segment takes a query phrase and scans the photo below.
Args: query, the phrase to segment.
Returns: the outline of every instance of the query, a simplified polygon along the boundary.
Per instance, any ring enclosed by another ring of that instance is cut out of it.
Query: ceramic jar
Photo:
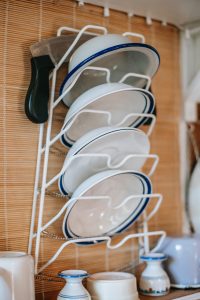
[[[0,300],[35,300],[34,277],[34,262],[32,256],[29,255],[23,252],[4,251],[0,253]]]
[[[87,300],[91,300],[91,298],[89,294],[82,284],[82,281],[83,279],[88,277],[88,273],[86,271],[80,270],[66,270],[68,271],[63,271],[57,275],[59,275],[59,277],[64,278],[67,282],[64,287],[60,292],[57,298],[57,300],[69,299],[78,300],[83,300],[81,299]]]
[[[140,292],[145,295],[154,296],[162,296],[168,294],[168,293],[170,289],[170,282],[167,273],[163,270],[162,266],[162,262],[168,258],[163,254],[161,253],[149,253],[149,254],[141,256],[140,259],[145,262],[146,262],[147,265],[141,276],[139,286]]]
[[[170,278],[171,286],[177,288],[183,289],[194,288],[200,288],[200,238],[199,233],[198,235],[194,235],[174,237],[169,237],[171,236],[166,237],[160,249],[163,252],[168,256],[168,260],[166,261],[164,265],[168,274]]]

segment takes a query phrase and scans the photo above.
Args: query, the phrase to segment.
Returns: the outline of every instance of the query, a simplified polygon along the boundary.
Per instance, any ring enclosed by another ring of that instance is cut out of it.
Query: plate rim
[[[102,138],[108,134],[113,134],[117,132],[126,131],[130,131],[140,135],[143,135],[144,138],[145,136],[148,143],[148,148],[147,155],[150,151],[150,142],[146,134],[141,130],[136,128],[128,127],[115,128],[111,127],[104,127],[100,129],[102,130],[96,129],[94,129],[93,132],[97,131],[98,130],[103,132],[97,134],[91,138],[89,139],[87,139],[87,144],[86,142],[78,147],[78,148],[73,151],[72,152],[73,148],[70,149],[65,159],[64,164],[66,163],[66,160],[70,159],[70,157],[77,155],[79,152],[87,146],[94,142],[100,138]],[[69,196],[70,192],[67,192],[64,187],[62,181],[64,177],[65,172],[59,177],[58,182],[58,186],[59,190],[62,194],[67,196],[68,194]]]
[[[127,131],[135,132],[133,133],[138,134],[141,136],[146,137],[147,140],[149,145],[149,152],[150,150],[150,142],[147,135],[141,130],[137,128],[131,127],[120,127],[116,128],[112,127],[104,127],[100,128],[102,130],[101,133],[99,129],[99,128],[95,129],[87,134],[91,134],[96,131],[99,130],[99,133],[90,137],[87,138],[87,141],[81,143],[81,145],[78,145],[77,150],[71,151],[73,150],[72,146],[68,153],[66,157],[66,159],[70,157],[71,156],[75,155],[91,143],[95,141],[100,138],[102,138],[106,135],[111,134],[113,134],[117,132],[125,131],[129,132]],[[84,140],[82,139],[85,135],[81,137],[82,141]],[[79,142],[80,144],[80,140],[79,138]]]
[[[113,82],[111,83],[104,83],[97,86],[95,86],[89,89],[79,96],[76,99],[70,107],[66,115],[65,119],[70,119],[78,112],[86,106],[94,102],[99,101],[100,101],[100,99],[108,95],[109,95],[120,92],[127,91],[140,92],[146,94],[148,94],[149,98],[152,98],[154,101],[155,103],[155,98],[153,94],[148,90],[142,89],[144,88],[135,87],[129,84],[125,84],[117,82]],[[117,87],[113,90],[111,90],[104,92],[102,92],[102,95],[89,98],[88,96],[86,104],[78,105],[81,107],[78,109],[72,109],[75,111],[71,113],[72,108],[74,104],[78,101],[80,102],[79,98],[89,91],[94,90],[101,87],[102,89],[107,86],[111,86],[110,85],[116,86]],[[65,126],[68,121],[64,120],[64,124],[63,127]],[[116,85],[120,84],[119,85],[119,86]]]
[[[116,90],[109,93],[107,93],[99,97],[94,99],[90,99],[90,101],[75,111],[74,110],[73,114],[67,119],[68,112],[66,118],[67,120],[65,121],[61,130],[63,130],[73,119],[76,115],[78,113],[82,110],[89,105],[94,103],[97,101],[101,101],[101,97],[102,98],[106,96],[120,92],[126,91],[137,92],[141,93],[146,102],[143,110],[141,113],[149,114],[152,113],[155,106],[155,99],[154,95],[150,92],[146,90],[140,88],[132,87],[131,86],[128,88],[120,89],[116,91]],[[130,127],[137,128],[144,123],[147,117],[138,116],[134,122],[126,127]],[[66,132],[60,138],[62,144],[67,145],[71,147],[76,141],[72,141],[71,139],[67,137]],[[90,129],[93,130],[95,129]]]
[[[65,77],[60,87],[59,91],[59,95],[61,95],[65,86],[65,85],[70,78],[79,70],[89,62],[96,58],[105,54],[108,54],[109,52],[113,52],[116,50],[127,49],[132,48],[132,52],[133,51],[138,47],[144,48],[150,50],[156,55],[157,55],[158,63],[155,71],[152,76],[154,76],[158,69],[160,64],[160,56],[157,50],[152,46],[148,44],[138,43],[123,43],[125,44],[120,44],[109,47],[99,51],[88,57],[81,62],[68,73]],[[64,104],[68,107],[70,107],[70,105]]]
[[[140,180],[142,184],[143,188],[143,194],[146,188],[147,192],[146,193],[150,194],[152,191],[152,184],[150,178],[142,172],[138,172],[129,170],[129,171],[116,170],[116,171],[111,171],[100,172],[103,173],[109,173],[111,174],[107,176],[96,182],[90,187],[86,190],[86,189],[82,192],[80,196],[87,192],[90,188],[94,186],[100,182],[105,180],[110,177],[122,174],[131,174],[138,177]],[[102,236],[109,236],[111,237],[116,235],[128,229],[139,217],[146,207],[149,201],[150,197],[145,197],[147,198],[141,198],[139,205],[137,207],[141,204],[142,201],[144,201],[141,208],[140,209],[134,217],[129,216],[125,221],[120,224],[121,229],[116,229],[120,227],[119,226],[111,231],[111,234],[107,233],[102,234]],[[82,201],[77,199],[67,208],[64,218],[63,217],[62,230],[64,235],[66,239],[73,238],[81,238],[83,237],[74,236],[70,234],[67,228],[67,219],[70,213],[77,201]],[[94,241],[80,242],[76,244],[87,245],[92,245],[98,243],[103,242],[101,239],[100,241],[92,242]],[[89,179],[94,176],[96,175],[92,175]],[[126,226],[121,224],[126,223]],[[146,187],[145,187],[144,183],[145,181],[146,186]],[[140,179],[142,178],[143,180]],[[73,199],[73,194],[72,197]]]
[[[197,224],[195,216],[193,212],[194,212],[193,205],[194,207],[194,191],[196,188],[196,194],[198,189],[198,192],[200,192],[200,189],[199,184],[197,187],[194,183],[194,178],[198,176],[198,174],[200,171],[200,159],[198,159],[192,171],[192,173],[189,180],[188,189],[188,196],[187,211],[186,211],[189,217],[189,220],[191,225],[194,230],[194,233],[198,234],[200,231],[199,232],[200,225],[200,221],[199,224]]]

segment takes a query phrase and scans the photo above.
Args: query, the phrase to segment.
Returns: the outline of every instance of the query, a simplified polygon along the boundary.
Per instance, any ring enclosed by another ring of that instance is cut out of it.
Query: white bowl
[[[107,48],[122,44],[131,43],[131,42],[127,37],[117,34],[109,34],[105,35],[101,35],[87,41],[80,46],[72,55],[69,62],[69,72],[82,62],[89,57],[93,55],[97,52],[102,51]]]
[[[69,72],[66,76],[60,88],[60,95],[67,89],[77,76],[79,74],[88,66],[107,68],[110,72],[110,82],[118,82],[128,73],[137,73],[153,77],[159,67],[160,59],[157,50],[151,46],[146,44],[136,43],[131,42],[127,37],[121,35],[111,34],[106,34],[108,35],[98,36],[93,38],[80,46],[72,55],[69,62]],[[93,87],[106,82],[106,72],[101,70],[101,72],[96,70],[86,70],[81,75],[77,82],[63,98],[64,102],[68,107],[84,92]],[[132,76],[125,80],[126,83],[136,87],[143,88],[146,84],[146,79]]]
[[[101,296],[94,297],[96,296],[91,296],[92,300],[113,300],[111,299],[117,300],[139,300],[138,293],[137,293],[130,295],[126,297],[124,296],[116,296],[113,298],[112,299],[110,297],[106,298],[102,298]]]
[[[112,299],[117,300],[138,300],[138,296],[136,283],[136,279],[134,275],[129,273],[119,272],[101,272],[103,273],[98,273],[94,274],[90,277],[87,280],[87,288],[93,300],[108,300]]]

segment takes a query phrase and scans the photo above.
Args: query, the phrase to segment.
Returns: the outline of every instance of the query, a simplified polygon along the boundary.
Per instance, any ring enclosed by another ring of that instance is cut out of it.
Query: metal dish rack
[[[43,224],[43,218],[45,197],[48,193],[48,189],[60,176],[67,168],[72,161],[78,157],[104,157],[107,161],[107,168],[112,169],[120,168],[129,158],[145,158],[153,160],[151,168],[148,174],[150,177],[154,172],[159,160],[158,156],[154,154],[143,155],[139,154],[128,155],[117,165],[112,165],[110,155],[97,153],[83,154],[79,154],[74,156],[69,159],[67,164],[65,164],[60,172],[47,182],[47,174],[48,170],[50,149],[69,128],[80,114],[86,112],[98,114],[105,114],[107,117],[108,126],[112,126],[112,117],[111,113],[107,111],[89,110],[85,109],[78,113],[71,124],[65,127],[55,136],[51,138],[52,125],[54,110],[63,98],[71,89],[75,84],[82,73],[86,70],[95,70],[101,72],[105,72],[106,76],[106,81],[110,83],[110,70],[105,68],[95,67],[88,66],[78,74],[70,86],[55,100],[55,90],[58,70],[73,51],[76,44],[84,34],[89,34],[93,37],[99,34],[87,30],[95,30],[106,34],[108,30],[104,27],[91,25],[88,25],[80,30],[67,27],[60,27],[56,35],[59,36],[65,31],[78,34],[60,61],[55,67],[51,75],[52,82],[51,87],[48,123],[46,129],[44,124],[40,124],[37,160],[34,190],[32,210],[32,214],[28,252],[30,254],[34,251],[35,265],[35,274],[41,273],[47,266],[54,262],[66,246],[73,243],[105,241],[108,248],[113,249],[119,248],[130,239],[138,238],[144,254],[150,252],[149,238],[152,236],[160,236],[158,243],[151,251],[156,251],[163,241],[166,235],[165,231],[153,231],[151,233],[148,229],[148,221],[158,210],[162,201],[162,194],[131,195],[122,201],[122,205],[133,198],[146,197],[157,200],[156,204],[148,216],[144,210],[143,217],[138,230],[143,232],[128,234],[118,243],[112,246],[112,237],[108,236],[103,236],[86,238],[68,239],[62,238],[62,244],[53,256],[38,270],[40,246],[42,235],[48,227],[61,217],[71,203],[77,200],[77,198],[72,198],[66,202],[59,212],[54,216],[45,224]],[[118,124],[114,126],[120,126],[129,118],[134,116],[151,118],[152,120],[147,132],[148,137],[150,135],[155,125],[156,117],[152,114],[141,114],[133,113],[128,115]],[[150,88],[151,78],[144,75],[133,73],[128,73],[123,76],[119,82],[123,82],[129,77],[136,77],[146,79],[146,91]],[[128,32],[124,32],[123,36],[130,36],[140,38],[143,44],[145,41],[144,36],[136,33]],[[34,233],[34,229],[36,222],[36,213],[38,201],[39,201],[39,208],[37,222],[37,229]],[[42,169],[41,186],[39,189],[40,174],[42,155],[44,158]],[[110,199],[110,196],[97,196],[88,198],[103,199]],[[46,130],[46,140],[43,146],[43,138]],[[36,238],[35,247],[33,250],[33,240]],[[79,197],[79,199],[84,199],[84,197]]]

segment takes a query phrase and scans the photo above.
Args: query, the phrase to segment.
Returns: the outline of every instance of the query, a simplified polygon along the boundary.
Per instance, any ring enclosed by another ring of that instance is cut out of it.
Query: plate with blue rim
[[[109,171],[100,172],[89,178],[80,185],[72,195],[71,199],[76,199],[67,208],[63,221],[63,233],[66,238],[88,238],[105,236],[109,236],[111,237],[128,229],[140,216],[146,207],[149,201],[149,196],[142,196],[146,194],[151,194],[152,190],[152,185],[150,179],[144,174],[140,172],[116,170],[107,170]],[[95,241],[78,243],[84,245],[97,243]],[[129,198],[134,195],[138,195],[138,198]]]
[[[59,179],[58,184],[59,189],[62,194],[70,196],[81,183],[85,180],[98,172],[105,171],[111,168],[118,169],[120,165],[120,169],[125,170],[131,169],[140,170],[145,163],[146,157],[131,157],[128,155],[137,154],[149,155],[150,147],[150,142],[148,137],[142,130],[128,127],[112,128],[114,127],[103,127],[90,131],[79,139],[74,144],[69,151],[65,159],[63,166],[65,170]],[[107,165],[107,157],[105,155],[109,155],[111,164]],[[77,157],[77,155],[84,155],[84,157]],[[126,159],[121,166],[120,163]],[[85,155],[89,154],[89,156]]]
[[[69,146],[71,145],[82,136],[88,132],[94,129],[110,125],[111,126],[120,127],[134,127],[136,128],[146,122],[146,116],[137,116],[133,114],[152,114],[155,104],[154,96],[149,92],[143,89],[138,88],[122,83],[105,83],[92,88],[84,93],[79,97],[76,100],[70,107],[65,119],[62,129],[66,129],[66,131],[61,138],[61,142],[65,145]],[[111,117],[110,124],[108,123],[109,113]],[[89,111],[95,111],[100,113],[92,113]]]
[[[117,34],[108,34],[95,37],[86,42],[74,51],[70,59],[68,73],[61,84],[60,91],[60,95],[71,85],[77,76],[82,73],[76,83],[63,98],[63,102],[69,107],[83,92],[97,85],[107,82],[106,77],[107,73],[105,71],[93,70],[83,70],[87,67],[94,67],[107,68],[110,72],[110,82],[119,82],[122,78],[122,77],[128,73],[138,73],[142,75],[146,75],[152,78],[158,69],[160,64],[160,57],[158,51],[150,45],[142,43],[133,43],[128,37]],[[139,88],[143,88],[146,83],[146,79],[137,77],[128,77],[125,82],[126,83]]]

